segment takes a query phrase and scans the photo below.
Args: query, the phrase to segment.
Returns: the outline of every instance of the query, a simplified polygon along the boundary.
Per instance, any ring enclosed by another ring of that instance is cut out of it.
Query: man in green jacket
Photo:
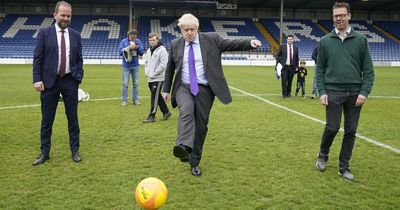
[[[353,147],[355,142],[356,132],[359,120],[361,108],[371,91],[374,80],[374,72],[373,65],[368,46],[367,37],[355,31],[348,23],[351,18],[350,7],[348,3],[341,2],[333,4],[333,19],[335,27],[332,32],[323,37],[320,42],[318,54],[316,78],[321,103],[326,109],[326,125],[321,140],[320,149],[316,163],[316,167],[321,172],[325,170],[327,160],[330,148],[335,137],[340,127],[342,112],[344,113],[344,132],[343,141],[339,158],[339,170],[338,174],[346,180],[352,181],[354,177],[349,169],[349,160],[351,159]]]

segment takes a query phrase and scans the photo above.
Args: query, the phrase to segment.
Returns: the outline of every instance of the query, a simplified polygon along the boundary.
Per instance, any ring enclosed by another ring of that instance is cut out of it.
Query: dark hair
[[[58,1],[60,2],[56,2],[58,3],[56,4],[54,12],[57,13],[59,8],[61,5],[66,6],[72,8],[72,6],[68,3],[65,1]]]
[[[137,30],[133,29],[132,29],[128,31],[127,33],[128,37],[130,35],[138,35],[138,34]]]
[[[334,9],[341,8],[345,8],[347,9],[347,13],[350,13],[350,5],[348,3],[344,2],[335,2],[335,3],[332,8],[332,12]]]
[[[286,38],[292,37],[293,38],[295,37],[291,34],[290,34],[286,36],[288,37]]]

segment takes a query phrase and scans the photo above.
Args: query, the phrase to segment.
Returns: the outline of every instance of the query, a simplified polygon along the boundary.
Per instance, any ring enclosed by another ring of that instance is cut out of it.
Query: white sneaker
[[[122,104],[120,105],[125,106],[127,105],[127,102],[126,101],[122,101]]]

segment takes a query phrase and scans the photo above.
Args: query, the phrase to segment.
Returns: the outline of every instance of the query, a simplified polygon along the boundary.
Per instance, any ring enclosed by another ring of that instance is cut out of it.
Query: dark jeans
[[[297,81],[296,94],[298,93],[300,88],[301,88],[302,92],[302,96],[306,95],[305,94],[305,81]]]
[[[339,169],[345,169],[349,167],[349,161],[351,158],[354,145],[355,141],[355,137],[360,115],[361,107],[356,107],[355,105],[359,92],[339,91],[327,90],[328,100],[328,105],[326,108],[326,124],[321,141],[320,149],[320,153],[324,156],[329,154],[329,150],[336,135],[340,128],[342,112],[343,110],[344,118],[344,133],[342,145],[340,154],[339,159]]]
[[[151,92],[151,107],[149,112],[149,116],[153,116],[154,117],[157,111],[157,107],[159,106],[162,113],[165,114],[169,112],[169,110],[166,104],[161,95],[161,91],[163,83],[163,81],[157,81],[155,82],[148,82],[148,86]]]

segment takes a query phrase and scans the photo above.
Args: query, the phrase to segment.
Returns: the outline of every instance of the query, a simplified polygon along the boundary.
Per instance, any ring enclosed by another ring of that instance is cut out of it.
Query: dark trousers
[[[65,113],[67,117],[68,122],[68,126],[70,146],[71,152],[75,152],[79,150],[79,141],[80,131],[78,121],[78,91],[79,83],[71,76],[68,74],[61,79],[56,79],[54,86],[52,88],[43,90],[40,95],[41,101],[41,108],[42,116],[40,137],[41,143],[41,150],[42,154],[49,154],[51,146],[51,142],[52,128],[55,117],[60,95],[60,93],[62,94],[65,108]]]
[[[153,116],[154,117],[157,111],[157,107],[159,106],[162,113],[165,114],[169,112],[169,110],[166,104],[161,95],[161,91],[163,83],[163,81],[157,81],[155,82],[148,82],[148,86],[151,92],[151,106],[149,114],[149,116]]]
[[[320,148],[320,153],[323,155],[328,155],[330,148],[335,137],[340,128],[341,117],[343,110],[344,118],[344,133],[341,150],[339,158],[339,169],[345,169],[349,167],[349,161],[351,158],[354,145],[355,141],[355,137],[360,115],[361,107],[356,107],[355,105],[359,92],[337,91],[327,90],[328,100],[328,105],[326,108],[326,125],[322,136]]]
[[[195,166],[199,165],[202,155],[203,147],[208,129],[209,116],[213,103],[215,96],[213,92],[209,86],[199,85],[199,92],[197,96],[193,96],[188,85],[180,85],[177,90],[176,96],[176,100],[179,108],[178,127],[178,136],[176,142],[177,145],[183,145],[192,148],[192,151],[190,155],[190,165]]]
[[[299,91],[301,87],[302,92],[302,96],[306,95],[305,94],[305,81],[297,81],[296,94],[296,96]]]
[[[291,92],[292,83],[295,72],[295,66],[293,65],[285,65],[282,70],[281,75],[281,79],[282,95],[285,96],[290,96]]]

